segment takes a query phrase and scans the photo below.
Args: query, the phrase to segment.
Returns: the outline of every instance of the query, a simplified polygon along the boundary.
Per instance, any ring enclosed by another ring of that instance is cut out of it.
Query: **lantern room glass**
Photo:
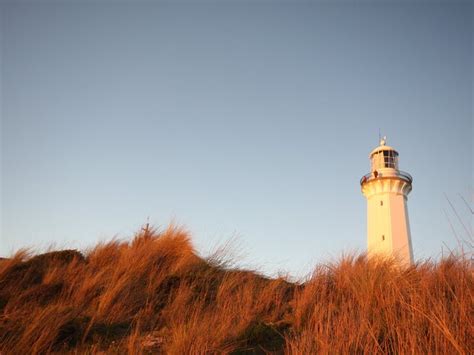
[[[372,171],[379,169],[389,168],[394,169],[398,169],[398,153],[393,150],[383,150],[376,152],[372,155],[371,159]]]

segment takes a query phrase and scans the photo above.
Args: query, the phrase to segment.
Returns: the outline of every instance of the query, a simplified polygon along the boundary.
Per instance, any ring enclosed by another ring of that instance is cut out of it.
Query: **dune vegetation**
[[[400,268],[391,260],[368,260],[364,255],[346,257],[335,263],[317,266],[310,277],[299,282],[292,282],[284,278],[269,278],[252,271],[229,267],[224,256],[199,257],[193,247],[189,235],[181,229],[172,227],[161,232],[144,229],[130,242],[116,240],[102,244],[82,253],[75,250],[54,251],[38,255],[21,250],[10,258],[0,260],[0,354],[58,353],[93,354],[99,353],[124,354],[184,354],[229,353],[237,354],[394,353],[424,354],[428,353],[467,354],[473,350],[474,281],[472,265],[466,257],[450,255],[439,261],[425,261],[408,268]]]

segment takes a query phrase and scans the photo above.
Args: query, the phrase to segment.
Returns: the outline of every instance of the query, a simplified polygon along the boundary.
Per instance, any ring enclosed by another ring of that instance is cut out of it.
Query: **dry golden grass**
[[[186,233],[180,229],[171,228],[160,233],[146,230],[137,235],[131,243],[115,241],[97,246],[83,255],[74,250],[54,252],[33,256],[22,250],[9,259],[0,260],[0,352],[7,354],[44,353],[157,353],[180,354],[229,353],[279,353],[302,354],[327,353],[421,353],[466,354],[474,350],[473,330],[473,269],[467,258],[450,256],[437,263],[425,262],[409,268],[400,268],[391,260],[368,260],[364,257],[346,257],[335,264],[319,266],[306,282],[292,283],[282,278],[270,279],[253,272],[229,268],[216,257],[205,259],[197,256]]]

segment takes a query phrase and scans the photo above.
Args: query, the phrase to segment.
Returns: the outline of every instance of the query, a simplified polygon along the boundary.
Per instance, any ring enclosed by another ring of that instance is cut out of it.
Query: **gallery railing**
[[[411,175],[403,171],[397,170],[395,174],[396,175],[389,174],[391,175],[386,175],[385,177],[399,177],[403,179],[409,181],[407,182],[412,183],[413,179]],[[361,185],[367,181],[372,180],[376,178],[376,176],[375,172],[372,172],[365,175],[361,178],[360,183]],[[377,172],[377,177],[384,178],[383,172],[379,172],[378,174]]]

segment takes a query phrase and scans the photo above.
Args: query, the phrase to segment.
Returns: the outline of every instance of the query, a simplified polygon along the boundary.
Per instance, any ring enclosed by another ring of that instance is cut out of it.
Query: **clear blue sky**
[[[443,210],[447,211],[459,235],[466,234],[443,195],[447,194],[468,228],[472,228],[470,213],[458,194],[473,202],[473,6],[471,2],[290,2],[142,2],[86,1],[44,2],[4,1],[1,6],[1,208],[0,255],[5,256],[24,246],[87,247],[116,236],[129,239],[147,220],[160,227],[173,220],[189,229],[201,253],[231,237],[237,237],[246,257],[242,263],[271,273],[282,270],[297,274],[308,271],[314,263],[332,260],[344,252],[366,250],[366,206],[358,181],[369,169],[368,153],[377,145],[379,127],[400,154],[400,167],[414,176],[414,186],[408,202],[415,258],[438,257],[444,242],[452,248],[457,244]]]

